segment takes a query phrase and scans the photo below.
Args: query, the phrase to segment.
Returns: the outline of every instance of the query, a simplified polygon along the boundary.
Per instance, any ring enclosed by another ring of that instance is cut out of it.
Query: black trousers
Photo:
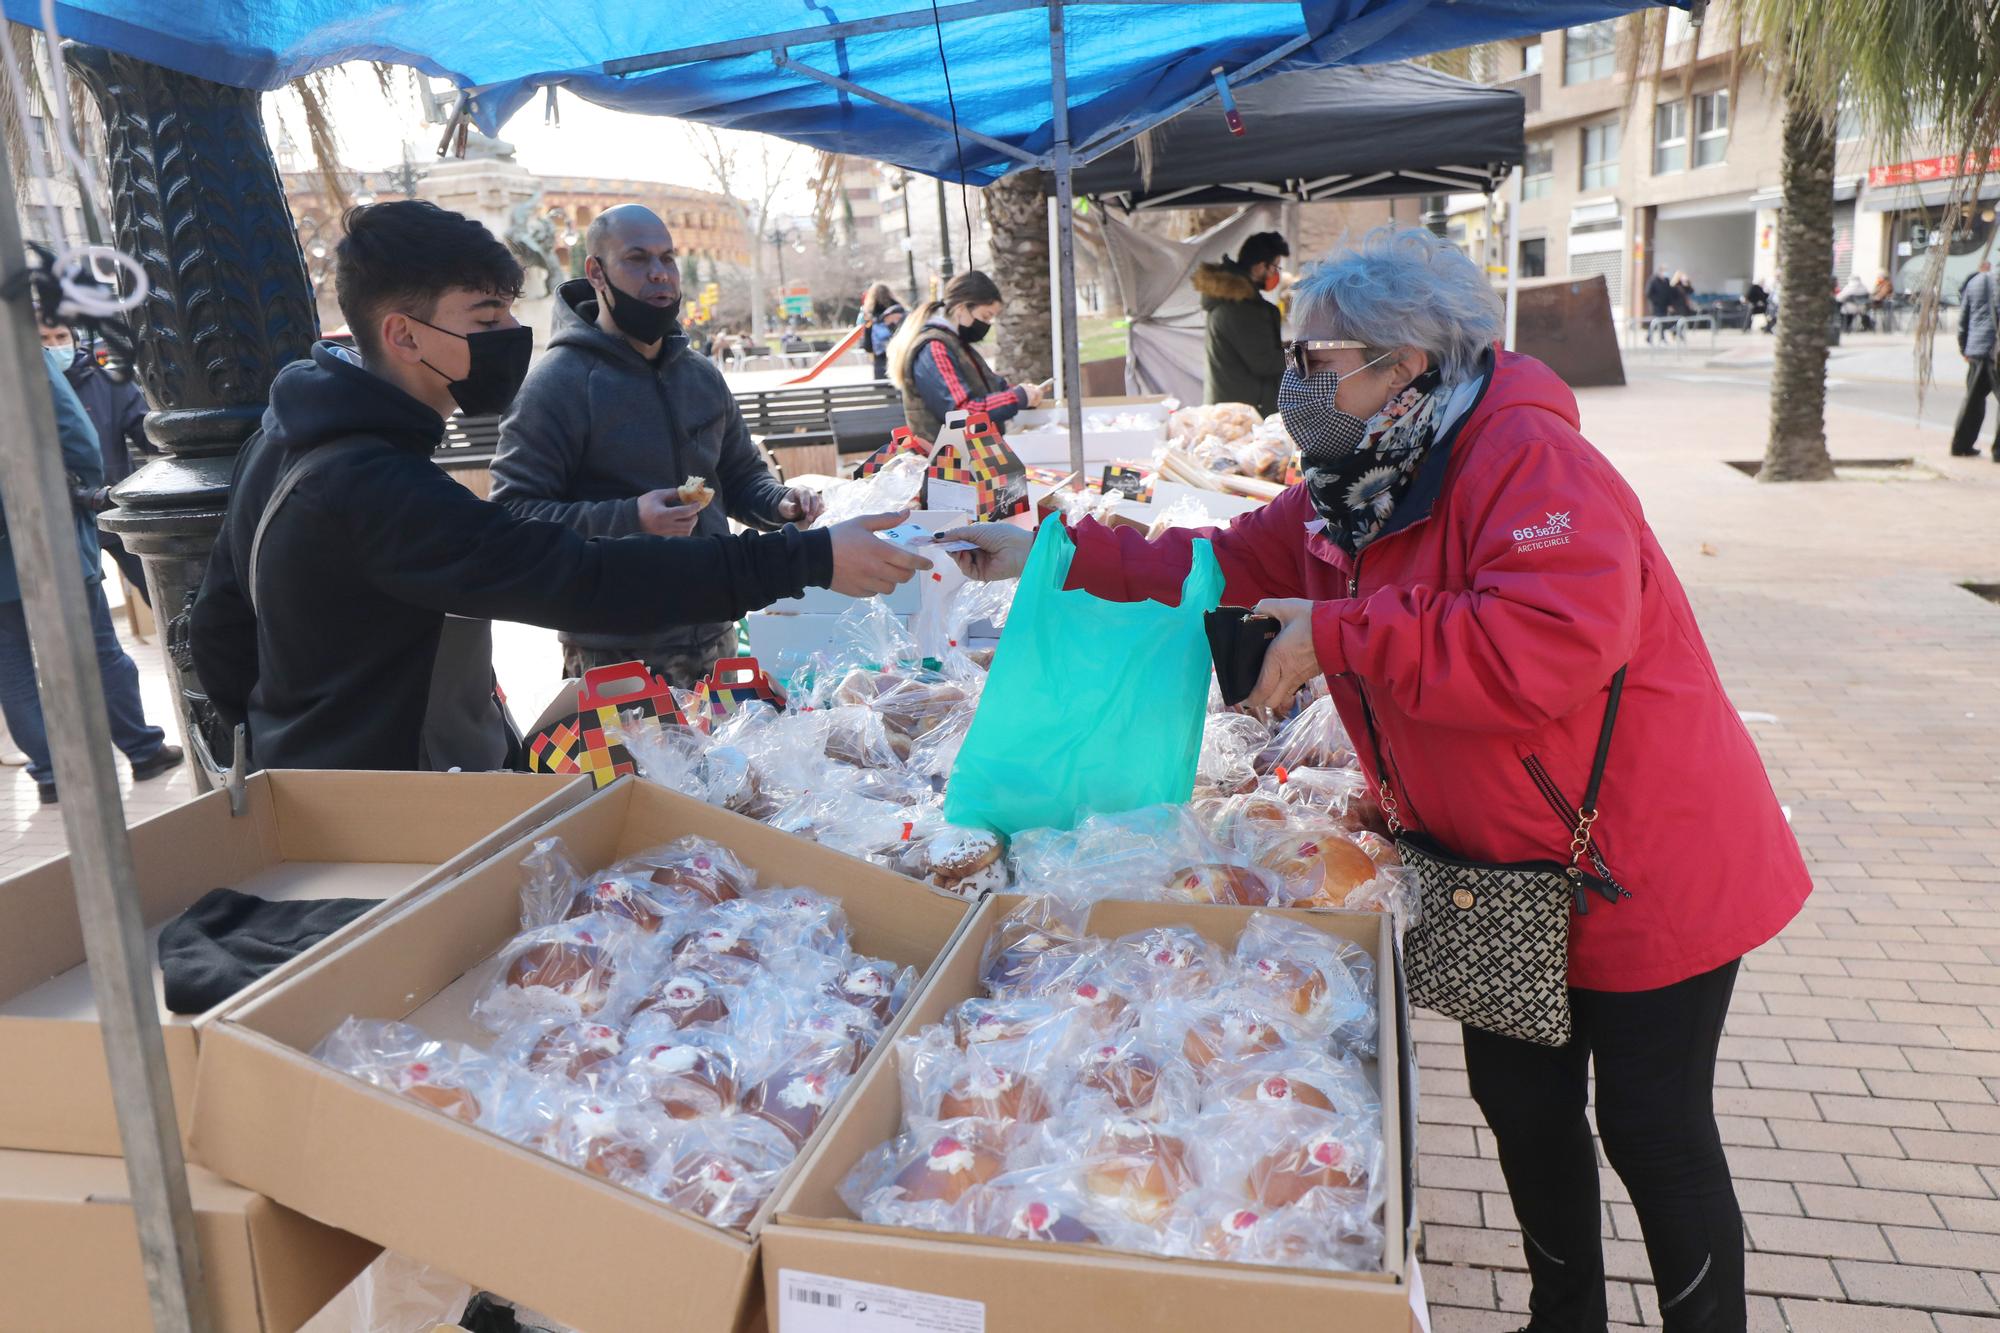
[[[140,600],[150,609],[150,596],[140,558],[126,548],[118,535],[100,530],[99,539],[102,550],[111,557]]]
[[[1575,1035],[1564,1048],[1544,1047],[1466,1027],[1464,1039],[1469,1087],[1494,1134],[1532,1277],[1531,1328],[1537,1333],[1602,1333],[1607,1325],[1598,1169],[1586,1108],[1588,1067],[1596,1063],[1598,1128],[1606,1156],[1633,1199],[1654,1276],[1665,1333],[1740,1333],[1746,1326],[1742,1222],[1713,1110],[1713,1069],[1738,965],[1731,964],[1661,989],[1629,993],[1571,990]]]
[[[1978,452],[1978,436],[1985,417],[1986,399],[1989,393],[2000,394],[2000,386],[1996,386],[1994,372],[1994,357],[1971,358],[1968,363],[1966,396],[1957,418],[1951,443],[1951,453],[1962,455],[1972,455]],[[2000,459],[2000,427],[1996,427],[1996,435],[1993,447],[1995,457]]]

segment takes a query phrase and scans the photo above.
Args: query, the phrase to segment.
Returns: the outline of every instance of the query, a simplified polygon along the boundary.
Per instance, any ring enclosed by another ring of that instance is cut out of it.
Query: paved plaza
[[[1692,596],[1724,681],[1757,736],[1815,874],[1817,889],[1799,921],[1745,964],[1723,1048],[1717,1101],[1748,1225],[1752,1329],[1884,1333],[2000,1333],[2000,606],[1961,585],[2000,589],[2000,465],[1944,456],[1960,368],[1941,343],[1941,385],[1923,421],[1836,393],[1828,428],[1836,457],[1919,459],[1930,480],[1878,468],[1826,486],[1763,487],[1727,464],[1760,454],[1767,403],[1706,356],[1638,356],[1630,387],[1580,392],[1586,433],[1626,473]],[[1422,1018],[1416,1032],[1422,1072],[1421,1205],[1427,1236],[1425,1275],[1438,1333],[1514,1330],[1526,1322],[1527,1276],[1492,1145],[1466,1090],[1454,1027]],[[1617,1323],[1660,1323],[1634,1216],[1607,1170],[1605,1236]],[[0,775],[0,874],[61,851],[62,825],[18,768]],[[522,711],[537,708],[555,684],[552,635],[503,627],[500,676]],[[141,819],[189,795],[179,775],[127,790],[128,814]],[[155,645],[136,645],[152,716],[171,716]]]

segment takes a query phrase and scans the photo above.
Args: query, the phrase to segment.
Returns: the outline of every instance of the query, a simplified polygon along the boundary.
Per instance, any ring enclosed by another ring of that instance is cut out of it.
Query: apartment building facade
[[[1731,54],[1733,25],[1725,5],[1715,5],[1698,31],[1681,11],[1668,11],[1664,45],[1640,60],[1631,48],[1646,39],[1630,18],[1551,32],[1502,46],[1497,80],[1522,91],[1527,101],[1527,156],[1516,232],[1521,275],[1603,275],[1617,316],[1633,310],[1652,271],[1687,272],[1698,294],[1740,294],[1754,281],[1770,289],[1778,279],[1776,227],[1782,206],[1783,100],[1754,51]],[[1903,291],[1913,289],[1933,247],[1948,250],[1947,295],[1955,295],[1959,270],[1975,266],[1993,227],[1993,207],[1986,203],[1949,238],[1940,233],[1940,207],[1949,194],[1958,164],[1945,156],[1902,162],[1881,161],[1859,135],[1855,118],[1841,114],[1835,185],[1835,273],[1871,281],[1886,271]],[[1982,194],[2000,197],[2000,173]]]

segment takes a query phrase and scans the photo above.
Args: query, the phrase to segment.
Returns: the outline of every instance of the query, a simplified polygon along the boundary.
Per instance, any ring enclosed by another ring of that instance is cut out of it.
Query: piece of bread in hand
[[[713,500],[715,493],[702,476],[691,476],[678,487],[678,496],[683,504],[690,504],[699,508],[705,507]]]

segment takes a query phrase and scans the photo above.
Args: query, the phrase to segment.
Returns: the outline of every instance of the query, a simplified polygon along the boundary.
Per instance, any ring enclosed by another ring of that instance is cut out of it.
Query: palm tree
[[[1857,116],[1864,132],[1882,151],[1898,157],[1921,142],[1938,145],[1972,167],[1955,181],[1941,229],[1949,236],[1962,222],[1979,194],[1990,150],[2000,141],[2000,0],[1748,0],[1768,57],[1782,69],[1787,99],[1785,130],[1785,218],[1780,232],[1781,314],[1769,441],[1761,477],[1778,481],[1831,476],[1823,435],[1825,342],[1832,278],[1830,217],[1836,98]],[[1919,304],[1917,352],[1920,385],[1929,382],[1931,340],[1937,329],[1945,247],[1933,250]]]
[[[1770,481],[1828,480],[1835,475],[1824,432],[1830,296],[1833,289],[1833,202],[1836,143],[1830,100],[1807,85],[1795,64],[1786,73],[1782,176],[1784,207],[1778,237],[1780,319],[1775,350],[1767,444],[1758,479]]]
[[[1034,168],[1005,177],[982,190],[987,219],[991,228],[991,273],[1007,300],[1007,314],[998,327],[998,355],[1008,374],[1019,382],[1039,381],[1052,375],[1050,261],[1047,198],[1052,184],[1047,172]]]

